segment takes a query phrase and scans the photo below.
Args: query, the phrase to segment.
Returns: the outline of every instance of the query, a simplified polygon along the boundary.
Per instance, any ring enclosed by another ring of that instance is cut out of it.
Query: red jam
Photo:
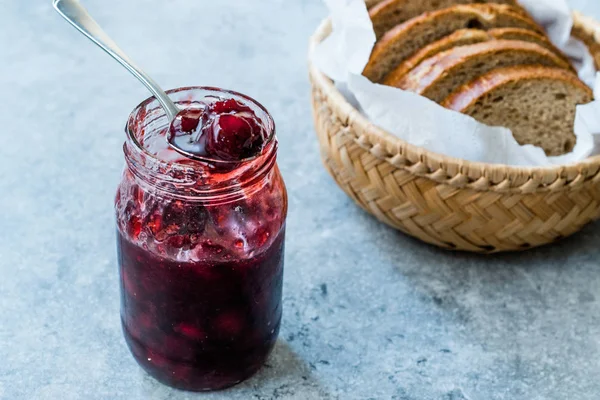
[[[209,121],[201,135],[206,141],[203,150],[213,158],[234,162],[257,154],[257,159],[239,165],[233,170],[223,171],[182,156],[166,144],[167,122],[155,101],[150,100],[141,105],[131,116],[128,127],[130,137],[125,146],[127,164],[116,200],[122,305],[121,313],[125,339],[137,362],[153,377],[173,387],[195,391],[222,389],[242,381],[256,372],[266,360],[276,340],[280,326],[285,222],[287,203],[285,187],[275,163],[276,143],[269,138],[274,128],[268,114],[249,99],[235,93],[221,92],[216,97],[214,89],[189,88],[174,91],[191,110],[180,114],[178,121],[181,132],[193,133],[203,121]],[[231,122],[231,117],[244,120]],[[235,97],[232,102],[223,96]]]
[[[181,111],[171,125],[168,140],[173,146],[189,154],[224,161],[239,161],[256,156],[261,152],[268,137],[263,124],[250,107],[234,99],[223,99],[197,108],[189,108]]]

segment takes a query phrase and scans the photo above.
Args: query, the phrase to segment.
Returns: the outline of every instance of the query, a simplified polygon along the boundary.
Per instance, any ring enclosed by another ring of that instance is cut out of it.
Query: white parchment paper
[[[373,83],[361,75],[375,43],[375,36],[364,0],[324,0],[330,11],[333,28],[331,35],[318,46],[311,56],[314,63],[321,71],[334,80],[345,96],[368,118],[375,124],[408,142],[435,152],[472,161],[523,166],[543,166],[572,163],[598,153],[600,141],[600,101],[578,106],[575,123],[576,145],[571,153],[557,157],[547,157],[541,148],[530,145],[520,146],[507,128],[491,127],[481,123],[470,117],[444,108],[429,99],[407,91]],[[581,79],[594,89],[595,98],[600,100],[600,74],[596,73],[593,60],[585,45],[569,36],[573,23],[570,9],[565,0],[519,0],[521,4],[546,31],[551,41],[573,60]]]

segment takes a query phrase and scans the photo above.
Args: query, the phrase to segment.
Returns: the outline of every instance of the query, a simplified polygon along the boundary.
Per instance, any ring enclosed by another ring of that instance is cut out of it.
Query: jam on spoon
[[[195,108],[187,108],[178,113],[170,126],[167,139],[171,147],[193,158],[197,157],[226,162],[237,162],[258,156],[261,152],[268,138],[263,123],[250,107],[234,99],[220,99],[212,104],[202,104]]]

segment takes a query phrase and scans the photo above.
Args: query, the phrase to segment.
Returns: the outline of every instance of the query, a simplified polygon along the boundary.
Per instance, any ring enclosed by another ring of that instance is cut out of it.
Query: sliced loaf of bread
[[[448,108],[471,116],[483,123],[493,126],[503,126],[511,129],[516,140],[521,144],[530,144],[542,147],[547,155],[555,156],[570,152],[575,144],[574,124],[576,105],[588,103],[593,100],[593,92],[571,72],[561,69],[536,66],[520,66],[493,70],[461,87],[445,100],[442,105]]]
[[[486,30],[503,27],[519,27],[533,30],[541,33],[542,29],[530,18],[519,12],[513,7],[505,5],[491,4],[474,4],[472,5],[458,5],[432,12],[423,14],[404,23],[387,32],[380,41],[376,43],[363,74],[373,82],[381,82],[386,75],[420,49],[460,29],[468,28]]]
[[[457,88],[494,69],[512,66],[525,65],[537,65],[561,68],[567,70],[571,70],[571,65],[554,53],[534,43],[511,40],[495,40],[487,42],[453,48],[440,53],[424,61],[404,76],[397,84],[399,88],[417,93],[438,103],[444,100]]]
[[[390,86],[398,86],[402,78],[414,68],[427,59],[436,55],[444,51],[455,47],[501,39],[512,40],[521,40],[527,42],[535,43],[553,52],[566,61],[569,62],[568,58],[559,50],[544,36],[538,33],[528,29],[518,28],[498,28],[487,31],[472,29],[461,29],[442,39],[430,44],[417,52],[397,67],[384,79],[383,83]]]
[[[399,24],[424,13],[441,9],[460,4],[487,3],[495,3],[512,5],[516,7],[519,4],[514,0],[384,0],[369,10],[369,12],[377,38],[381,38],[387,31]]]

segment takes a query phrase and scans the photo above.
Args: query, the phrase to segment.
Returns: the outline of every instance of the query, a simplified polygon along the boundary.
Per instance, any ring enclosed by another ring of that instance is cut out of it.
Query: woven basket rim
[[[552,191],[577,187],[590,180],[600,179],[600,154],[575,163],[552,166],[539,166],[525,167],[469,161],[430,151],[422,147],[411,144],[372,123],[348,102],[337,89],[332,81],[313,64],[312,55],[316,46],[331,33],[331,19],[325,18],[310,39],[309,52],[309,73],[312,83],[321,90],[325,99],[339,119],[348,127],[348,133],[354,134],[357,144],[378,158],[383,159],[396,167],[408,170],[415,174],[459,188],[468,187],[478,190],[510,191],[517,188],[521,193],[547,190]],[[600,44],[600,24],[591,18],[574,11],[574,27],[579,27],[596,42]]]

